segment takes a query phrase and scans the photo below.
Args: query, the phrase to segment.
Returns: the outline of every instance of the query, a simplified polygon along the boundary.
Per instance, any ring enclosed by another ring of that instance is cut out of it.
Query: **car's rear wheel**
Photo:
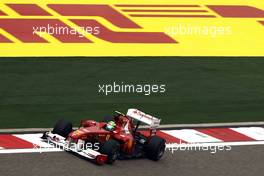
[[[101,145],[100,152],[103,154],[107,155],[108,158],[107,161],[108,164],[112,164],[117,160],[119,153],[120,147],[119,143],[115,140],[109,139],[111,140],[106,141],[102,146]]]
[[[164,139],[157,136],[151,136],[145,148],[145,152],[147,157],[152,160],[157,161],[162,157],[165,151],[165,141]]]
[[[52,133],[60,135],[66,138],[67,138],[70,132],[72,132],[72,123],[66,121],[62,119],[58,121],[55,125],[53,129]]]

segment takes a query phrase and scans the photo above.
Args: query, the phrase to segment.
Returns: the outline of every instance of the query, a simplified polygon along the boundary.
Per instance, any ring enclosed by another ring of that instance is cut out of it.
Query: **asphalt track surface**
[[[99,166],[71,154],[63,152],[45,153],[15,154],[0,154],[0,176],[35,175],[41,176],[56,175],[71,176],[75,175],[104,176],[104,175],[111,176],[136,176],[140,175],[149,176],[157,175],[170,176],[174,175],[185,176],[203,176],[207,175],[222,176],[263,176],[264,146],[260,145],[257,146],[240,146],[232,147],[232,151],[220,151],[215,154],[211,154],[207,151],[183,151],[172,154],[168,151],[166,153],[164,157],[158,162],[151,161],[146,159],[128,160],[117,161],[114,165],[107,165]]]

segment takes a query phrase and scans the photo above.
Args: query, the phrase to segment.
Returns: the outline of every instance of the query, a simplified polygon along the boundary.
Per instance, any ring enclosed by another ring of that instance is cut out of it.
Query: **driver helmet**
[[[116,125],[117,124],[113,121],[109,121],[106,126],[106,130],[111,131],[113,131],[115,129]]]

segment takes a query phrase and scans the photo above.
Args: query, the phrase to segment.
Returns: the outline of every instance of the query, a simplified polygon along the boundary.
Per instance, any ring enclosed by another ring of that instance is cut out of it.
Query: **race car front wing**
[[[83,147],[84,143],[82,140],[75,142],[69,138],[66,138],[57,134],[53,134],[52,132],[45,132],[42,137],[43,141],[44,141],[48,143],[54,147],[62,149],[62,150],[75,153],[87,159],[95,161],[98,164],[103,164],[107,162],[107,155],[101,153],[95,150],[89,148],[85,148]]]

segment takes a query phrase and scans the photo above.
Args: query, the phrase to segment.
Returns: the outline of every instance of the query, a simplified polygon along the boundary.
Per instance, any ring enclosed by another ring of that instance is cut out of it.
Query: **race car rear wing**
[[[161,119],[156,118],[150,115],[146,114],[145,113],[140,111],[136,109],[128,109],[127,114],[127,116],[132,118],[138,121],[143,122],[143,123],[148,125],[152,127],[150,128],[157,128],[160,124]]]

